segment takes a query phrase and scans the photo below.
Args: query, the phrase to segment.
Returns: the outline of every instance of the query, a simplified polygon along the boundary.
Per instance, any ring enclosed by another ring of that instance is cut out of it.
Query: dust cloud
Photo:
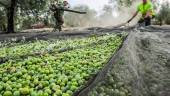
[[[133,15],[135,13],[137,9],[138,4],[140,3],[139,0],[135,2],[129,7],[125,6],[121,6],[116,10],[117,14],[117,16],[112,18],[112,17],[109,18],[109,22],[105,22],[104,25],[115,26],[119,24],[126,23]],[[140,16],[139,14],[136,18],[135,17],[133,21],[129,23],[129,25],[133,25],[136,24],[140,17]]]
[[[113,11],[112,12],[114,13],[110,14],[102,14],[107,16],[97,16],[92,20],[88,21],[84,21],[85,24],[86,22],[85,27],[101,27],[114,26],[124,23],[126,23],[133,15],[136,12],[137,8],[137,7],[141,1],[142,0],[138,0],[134,2],[133,3],[130,7],[124,6],[115,5],[111,5]],[[129,24],[129,26],[132,25],[136,24],[140,17],[140,15],[139,15],[130,23],[126,25],[128,26]],[[84,28],[84,25],[83,26]]]

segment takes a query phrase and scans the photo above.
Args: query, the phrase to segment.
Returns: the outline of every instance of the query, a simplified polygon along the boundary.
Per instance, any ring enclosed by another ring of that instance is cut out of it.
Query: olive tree
[[[16,13],[24,15],[25,14],[27,15],[32,14],[34,16],[38,16],[41,11],[45,8],[45,4],[46,5],[48,0],[0,0],[0,6],[3,8],[7,18],[6,17],[7,21],[7,33],[11,33],[15,32],[15,28],[14,30],[15,26],[14,27],[15,20],[15,16],[19,16],[17,15],[16,14]]]

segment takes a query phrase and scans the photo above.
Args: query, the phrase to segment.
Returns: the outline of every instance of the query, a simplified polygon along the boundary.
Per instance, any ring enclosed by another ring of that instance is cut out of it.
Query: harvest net
[[[0,63],[0,94],[6,95],[19,94],[22,96],[25,95],[33,95],[38,96],[55,95],[70,96],[78,89],[86,84],[88,80],[92,77],[106,64],[107,60],[112,54],[116,52],[116,51],[123,41],[124,34],[118,34],[112,33],[114,34],[107,34],[98,36],[94,35],[87,38],[80,38],[68,40],[64,40],[44,41],[38,40],[34,42],[30,43],[22,44],[16,44],[13,46],[5,46],[0,48],[0,58],[6,58],[6,60]],[[60,51],[64,49],[68,50]]]
[[[169,77],[170,72],[169,68],[170,62],[170,49],[169,51],[170,45],[170,39],[167,37],[170,36],[169,32],[167,31],[164,33],[156,32],[156,30],[152,31],[152,29],[147,29],[151,31],[147,33],[147,30],[142,30],[142,32],[136,31],[130,33],[127,39],[124,43],[122,47],[118,52],[117,54],[112,57],[110,61],[98,74],[92,82],[85,88],[75,93],[75,96],[169,96],[170,94],[170,75]]]

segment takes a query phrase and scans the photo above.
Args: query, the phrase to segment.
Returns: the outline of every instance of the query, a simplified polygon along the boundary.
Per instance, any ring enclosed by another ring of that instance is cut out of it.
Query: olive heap
[[[77,90],[81,87],[85,85],[89,79],[101,69],[111,56],[116,51],[123,41],[121,37],[114,34],[107,35],[96,37],[91,37],[87,38],[63,41],[38,41],[26,44],[17,45],[13,47],[8,47],[8,46],[0,48],[0,57],[9,57],[7,61],[1,64],[0,65],[0,96],[71,96]],[[102,39],[104,42],[83,48],[76,48],[76,46],[87,45],[93,42],[97,42]],[[20,58],[20,56],[29,54],[35,52],[41,52],[46,54],[28,56],[24,58]],[[69,47],[75,47],[75,49],[59,53],[58,51],[62,48]],[[53,52],[52,53],[48,53],[49,50]]]

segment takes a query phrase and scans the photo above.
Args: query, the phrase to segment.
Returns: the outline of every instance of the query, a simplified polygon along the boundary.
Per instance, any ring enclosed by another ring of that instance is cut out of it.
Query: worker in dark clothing
[[[52,4],[51,3],[50,10],[54,12],[54,16],[56,21],[55,22],[55,29],[54,27],[55,31],[57,29],[60,31],[62,31],[62,26],[64,23],[64,10],[62,9],[66,9],[70,7],[67,5],[69,5],[67,1],[61,1],[63,2],[59,2],[56,4]]]

